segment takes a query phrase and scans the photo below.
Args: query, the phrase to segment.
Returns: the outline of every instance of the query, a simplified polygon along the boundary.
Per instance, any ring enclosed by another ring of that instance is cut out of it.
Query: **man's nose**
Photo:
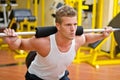
[[[73,30],[71,31],[75,30],[75,26],[73,24],[71,27],[70,25],[70,30]]]

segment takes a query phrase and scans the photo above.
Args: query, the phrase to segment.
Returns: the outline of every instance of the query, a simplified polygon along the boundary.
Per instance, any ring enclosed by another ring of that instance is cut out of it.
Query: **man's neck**
[[[58,35],[60,34],[55,34],[55,37],[56,43],[60,51],[65,52],[69,50],[72,43],[72,40],[67,39],[60,36]]]

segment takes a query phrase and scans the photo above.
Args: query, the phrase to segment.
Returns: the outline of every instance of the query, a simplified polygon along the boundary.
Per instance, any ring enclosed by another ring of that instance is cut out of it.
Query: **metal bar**
[[[45,14],[45,1],[43,0],[41,0],[41,9],[42,7],[41,12],[41,26],[43,27],[45,23],[45,16],[44,18]],[[36,16],[38,16],[37,14]],[[37,6],[38,8],[38,5]],[[37,10],[38,12],[38,9]]]
[[[97,0],[93,0],[93,5],[92,10],[93,8],[92,13],[92,29],[94,29],[96,24],[96,14],[97,10],[96,12],[97,8],[96,10],[97,6]]]
[[[82,24],[82,0],[79,0],[78,3],[78,7],[77,5],[78,11],[77,10],[78,13],[78,26],[81,26]]]
[[[84,33],[97,32],[102,32],[106,29],[84,29]],[[35,35],[37,33],[35,32],[16,32],[17,35],[22,36],[31,35]],[[7,36],[5,33],[0,33],[0,37],[4,37]],[[113,28],[113,31],[120,31],[120,28]]]
[[[34,35],[35,35],[36,32],[16,32],[17,35],[21,36]],[[5,33],[0,33],[0,37],[3,37],[7,36]]]
[[[84,29],[85,34],[86,33],[93,32],[102,32],[106,29]],[[115,31],[119,31],[120,29],[120,28],[114,28],[111,30]]]

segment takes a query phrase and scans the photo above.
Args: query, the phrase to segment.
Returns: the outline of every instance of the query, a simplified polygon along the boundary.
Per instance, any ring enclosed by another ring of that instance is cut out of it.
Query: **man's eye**
[[[72,26],[69,24],[67,24],[67,26]]]
[[[77,26],[77,22],[76,24],[73,25]]]

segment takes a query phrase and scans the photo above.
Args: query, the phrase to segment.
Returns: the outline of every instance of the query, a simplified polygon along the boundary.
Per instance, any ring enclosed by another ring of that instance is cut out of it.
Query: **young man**
[[[5,29],[4,32],[10,37],[5,37],[5,40],[9,45],[11,49],[18,49],[29,50],[33,50],[37,51],[37,54],[34,60],[31,64],[29,68],[28,67],[28,71],[26,74],[26,80],[70,80],[67,76],[66,70],[73,60],[79,47],[85,44],[86,43],[92,43],[96,41],[100,40],[107,37],[110,33],[112,30],[112,28],[110,27],[105,28],[105,30],[103,33],[99,34],[94,34],[90,33],[82,34],[81,36],[77,36],[75,35],[77,27],[77,13],[72,7],[68,6],[61,6],[56,12],[56,17],[55,21],[56,23],[57,33],[54,34],[47,37],[37,38],[36,39],[34,35],[32,38],[22,39],[18,38],[18,37],[12,29]]]

